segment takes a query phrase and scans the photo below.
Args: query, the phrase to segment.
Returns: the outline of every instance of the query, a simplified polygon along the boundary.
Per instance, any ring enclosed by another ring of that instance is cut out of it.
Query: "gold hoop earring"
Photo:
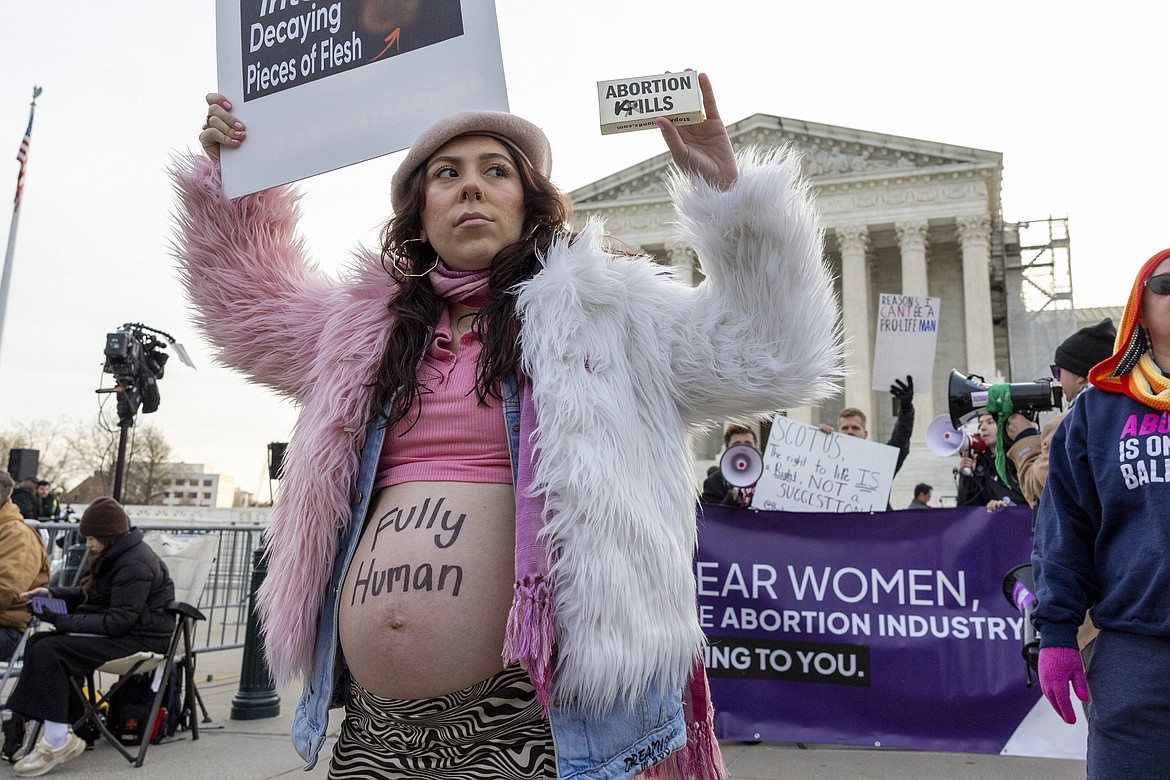
[[[410,273],[403,271],[396,261],[395,266],[398,271],[403,277],[416,278],[426,276],[437,267],[439,260],[437,256],[434,262],[426,271],[419,273]]]
[[[413,278],[417,278],[426,276],[437,267],[439,260],[437,253],[435,259],[431,267],[421,273],[413,273],[405,271],[400,264],[400,260],[403,259],[401,255],[395,255],[394,263],[396,271],[404,277]],[[404,244],[414,242],[423,242],[422,238],[413,238],[404,242]]]

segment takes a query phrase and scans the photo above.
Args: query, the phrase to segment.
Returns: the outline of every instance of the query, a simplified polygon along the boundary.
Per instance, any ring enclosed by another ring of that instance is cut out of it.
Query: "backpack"
[[[109,709],[106,717],[108,730],[124,745],[139,745],[143,739],[155,694],[151,687],[153,673],[142,673],[133,676],[108,698]],[[181,702],[180,690],[181,678],[179,667],[175,667],[168,680],[163,683],[165,690],[156,722],[150,738],[152,743],[173,735],[177,728],[180,716]]]
[[[0,749],[0,756],[5,761],[13,763],[23,755],[23,748],[26,736],[25,721],[24,717],[13,712],[3,723],[3,734],[4,738],[3,745]]]

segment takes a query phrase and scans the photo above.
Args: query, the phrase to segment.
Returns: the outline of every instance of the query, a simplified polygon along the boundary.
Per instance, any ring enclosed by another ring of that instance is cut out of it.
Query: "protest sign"
[[[872,389],[886,391],[896,378],[904,381],[907,374],[920,380],[932,377],[936,347],[940,299],[936,297],[914,296],[880,293],[872,375]]]
[[[1062,723],[1036,685],[1027,687],[1022,652],[1023,615],[1004,597],[1003,581],[1007,572],[1030,559],[1032,514],[1027,507],[1012,507],[992,513],[982,507],[878,512],[862,523],[841,514],[801,514],[703,505],[695,564],[700,623],[710,643],[703,652],[715,711],[716,734],[720,739],[819,743],[907,749],[1084,758],[1085,731]]]
[[[655,118],[665,117],[674,124],[690,124],[704,121],[701,93],[696,72],[690,69],[681,72],[597,82],[601,133],[606,135],[656,127]]]
[[[509,110],[493,0],[435,0],[387,3],[374,0],[216,0],[218,88],[233,104],[233,111],[247,126],[247,141],[238,149],[225,149],[221,159],[225,193],[232,198],[407,148],[422,130],[444,116],[464,110]]]
[[[778,415],[773,422],[764,454],[764,470],[756,486],[752,505],[761,509],[803,512],[845,512],[882,511],[886,509],[897,460],[898,449],[886,445],[836,433],[823,433],[815,427]]]

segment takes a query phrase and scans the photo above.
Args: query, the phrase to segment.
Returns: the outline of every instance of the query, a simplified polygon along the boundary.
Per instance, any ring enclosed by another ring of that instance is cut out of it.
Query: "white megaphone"
[[[964,431],[954,427],[951,416],[946,413],[933,419],[926,430],[925,438],[928,448],[935,454],[939,456],[949,456],[957,452],[961,449],[971,449],[973,442],[972,437]]]
[[[756,484],[763,472],[762,455],[750,444],[742,443],[729,447],[722,456],[720,462],[720,472],[725,481],[732,486],[740,488],[746,488]]]

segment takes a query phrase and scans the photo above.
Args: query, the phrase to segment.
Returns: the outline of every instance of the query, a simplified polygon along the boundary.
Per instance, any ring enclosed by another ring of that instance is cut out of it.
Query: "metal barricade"
[[[193,644],[197,654],[244,647],[253,553],[260,543],[263,526],[165,523],[136,524],[134,528],[144,531],[160,530],[179,538],[192,535],[217,534],[219,541],[216,555],[198,607],[209,619],[197,623]],[[76,584],[84,570],[84,557],[78,550],[84,551],[77,523],[44,522],[36,524],[46,542],[54,574],[54,583]]]

